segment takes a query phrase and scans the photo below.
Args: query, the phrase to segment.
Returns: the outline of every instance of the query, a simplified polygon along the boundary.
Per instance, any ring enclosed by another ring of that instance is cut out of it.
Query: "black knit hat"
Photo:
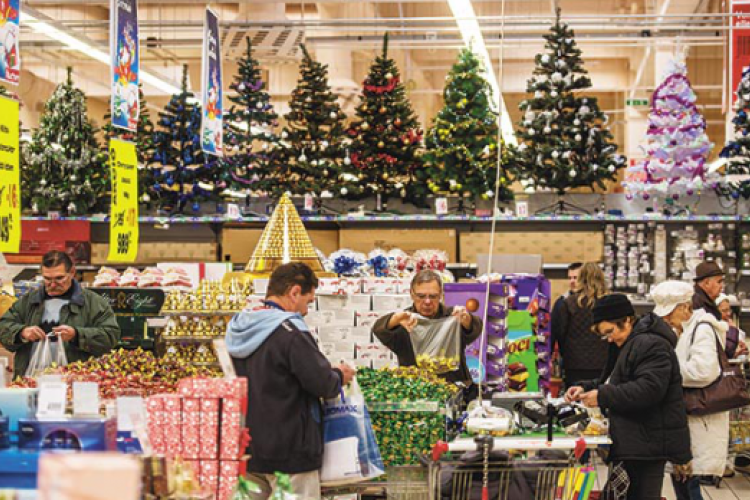
[[[597,324],[606,321],[612,321],[635,315],[635,311],[631,303],[625,295],[621,294],[611,294],[602,297],[596,302],[592,311],[593,319],[593,324]]]

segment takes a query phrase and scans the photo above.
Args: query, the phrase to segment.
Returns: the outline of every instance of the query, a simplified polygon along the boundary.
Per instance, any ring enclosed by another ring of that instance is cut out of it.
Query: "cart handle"
[[[448,443],[440,440],[433,446],[432,453],[432,458],[435,462],[439,461],[443,454],[448,453],[449,449]]]

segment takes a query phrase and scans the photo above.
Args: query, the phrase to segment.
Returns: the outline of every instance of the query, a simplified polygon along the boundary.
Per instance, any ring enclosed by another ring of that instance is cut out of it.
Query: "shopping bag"
[[[64,344],[58,337],[52,338],[48,336],[43,340],[35,343],[32,349],[32,357],[25,373],[25,377],[35,378],[52,369],[68,365]]]
[[[461,352],[461,325],[458,317],[452,316],[439,319],[428,319],[417,315],[417,322],[412,331],[410,337],[412,341],[418,367],[427,370],[440,374],[456,371],[460,368]]]
[[[378,477],[384,473],[384,468],[364,399],[355,378],[346,393],[342,390],[341,398],[327,401],[324,408],[324,445],[323,465],[321,471],[321,481],[326,487],[353,483]]]

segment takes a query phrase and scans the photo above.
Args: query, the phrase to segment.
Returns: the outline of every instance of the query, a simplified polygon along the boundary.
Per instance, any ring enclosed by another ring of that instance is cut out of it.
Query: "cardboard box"
[[[236,264],[247,264],[251,257],[259,241],[262,234],[263,229],[229,228],[224,228],[222,232],[222,261],[230,261]],[[308,230],[308,234],[312,241],[313,245],[327,255],[331,254],[339,249],[339,230]]]
[[[373,297],[372,310],[377,311],[385,311],[389,313],[396,311],[402,311],[413,305],[413,302],[410,295],[374,295]]]
[[[399,278],[381,277],[364,278],[362,285],[362,292],[369,294],[396,294],[401,293],[400,286],[403,280]]]
[[[362,278],[356,278],[338,277],[336,278],[323,278],[319,279],[319,284],[315,294],[322,295],[337,295],[362,294]]]
[[[361,229],[341,229],[339,236],[339,248],[345,248],[367,254],[375,248],[382,248],[386,250],[398,248],[410,254],[417,250],[428,249],[438,249],[446,252],[450,262],[456,262],[457,238],[456,231],[452,229],[381,229],[363,228]]]
[[[355,316],[356,326],[363,327],[372,328],[377,320],[384,315],[389,314],[391,311],[356,311]]]
[[[495,254],[534,254],[541,255],[544,263],[597,262],[601,260],[603,249],[603,233],[599,231],[595,232],[585,232],[540,231],[536,232],[497,232],[495,242]],[[476,263],[478,255],[487,253],[489,246],[490,233],[476,233],[462,232],[460,236],[460,248],[461,262],[468,263]]]
[[[215,242],[176,242],[172,243],[162,242],[141,242],[139,246],[137,260],[140,266],[170,261],[191,262],[215,262],[217,258],[217,246]],[[103,265],[111,262],[107,261],[109,243],[93,243],[91,253],[91,263],[97,265]]]
[[[356,342],[369,342],[371,337],[371,330],[367,327],[335,327],[329,326],[327,327],[319,327],[318,332],[320,337],[321,343],[331,342],[346,341],[350,342],[352,346]]]
[[[70,255],[76,263],[87,263],[92,261],[91,229],[90,222],[86,221],[48,220],[50,221],[24,220],[21,224],[21,244],[18,254],[6,254],[7,263],[14,264],[40,263],[43,255],[49,251],[54,250],[64,251]]]
[[[78,500],[82,499],[93,500],[136,500],[140,499],[142,469],[140,458],[117,453],[99,453],[65,454],[46,453],[41,455],[39,461],[38,494],[39,500]]]
[[[317,311],[334,310],[369,310],[371,307],[371,295],[362,294],[360,295],[317,295]]]
[[[305,318],[305,322],[308,326],[313,327],[338,326],[348,327],[355,326],[355,312],[347,309],[332,310],[313,311],[309,311]]]
[[[542,274],[543,270],[543,260],[541,255],[520,255],[516,254],[498,255],[492,255],[492,272],[504,274]],[[477,275],[481,276],[487,273],[490,259],[488,254],[477,254]]]

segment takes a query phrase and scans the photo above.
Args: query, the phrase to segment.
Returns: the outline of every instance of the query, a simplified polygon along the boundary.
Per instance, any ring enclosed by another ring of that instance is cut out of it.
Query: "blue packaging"
[[[46,451],[117,451],[117,426],[116,419],[97,418],[79,419],[39,420],[35,419],[19,419],[19,430],[18,449],[23,450]]]
[[[38,389],[12,388],[0,388],[0,413],[4,416],[8,417],[11,442],[12,444],[17,442],[18,423],[19,419],[26,418],[33,418],[37,412]]]
[[[0,450],[10,448],[10,437],[9,422],[9,418],[4,416],[0,416]]]
[[[5,488],[34,490],[37,486],[37,477],[39,456],[39,452],[34,452],[20,451],[16,449],[9,449],[5,450],[0,450],[0,487]]]

